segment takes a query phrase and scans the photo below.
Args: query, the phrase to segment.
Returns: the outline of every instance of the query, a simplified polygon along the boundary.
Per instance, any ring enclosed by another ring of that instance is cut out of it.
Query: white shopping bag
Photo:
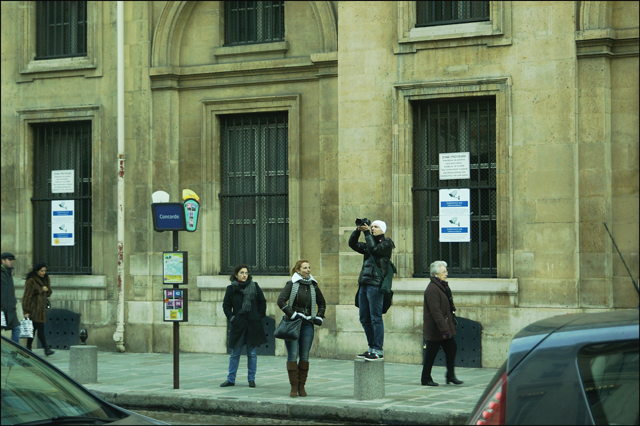
[[[32,321],[28,318],[26,318],[21,321],[20,328],[20,338],[33,338],[33,325]]]
[[[1,313],[1,323],[0,327],[6,328],[7,326],[4,311],[0,311]]]

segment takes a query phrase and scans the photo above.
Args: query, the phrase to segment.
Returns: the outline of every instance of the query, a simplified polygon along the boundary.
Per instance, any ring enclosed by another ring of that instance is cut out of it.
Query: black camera
[[[356,226],[360,226],[365,225],[365,224],[369,226],[371,225],[371,221],[369,219],[365,218],[356,218],[355,222]]]

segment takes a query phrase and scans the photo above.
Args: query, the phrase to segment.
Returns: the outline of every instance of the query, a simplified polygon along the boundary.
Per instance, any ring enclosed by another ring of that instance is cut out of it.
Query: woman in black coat
[[[257,347],[267,342],[261,319],[266,316],[266,299],[257,282],[253,282],[246,265],[238,265],[230,277],[231,284],[227,287],[223,303],[223,310],[230,324],[229,347],[233,349],[230,358],[227,380],[220,385],[221,387],[234,386],[241,353],[245,345],[247,349],[248,367],[248,379],[250,387],[255,387],[255,376],[257,368]]]

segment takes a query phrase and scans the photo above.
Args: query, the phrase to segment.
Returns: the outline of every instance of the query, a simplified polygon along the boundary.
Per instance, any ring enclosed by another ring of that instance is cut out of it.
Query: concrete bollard
[[[385,398],[385,382],[384,361],[372,362],[367,362],[362,359],[356,359],[354,363],[354,396],[356,400],[366,400],[381,399]]]
[[[69,370],[69,374],[73,379],[82,384],[97,383],[97,346],[85,345],[75,345],[70,347]]]

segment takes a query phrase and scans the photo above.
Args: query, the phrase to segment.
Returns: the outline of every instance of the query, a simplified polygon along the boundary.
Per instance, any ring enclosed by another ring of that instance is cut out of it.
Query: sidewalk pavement
[[[98,383],[84,385],[110,402],[129,409],[170,410],[216,414],[228,414],[386,424],[460,424],[466,420],[496,370],[489,368],[456,368],[456,376],[465,383],[457,386],[444,384],[445,367],[433,367],[432,378],[441,385],[437,387],[420,386],[421,365],[385,362],[386,399],[367,401],[359,401],[354,398],[354,361],[318,358],[310,358],[310,369],[306,387],[308,397],[290,398],[285,356],[259,356],[255,388],[249,388],[247,380],[246,356],[242,356],[235,387],[222,388],[218,386],[226,380],[229,356],[222,354],[180,353],[180,389],[173,390],[173,355],[165,353],[132,353],[98,352]],[[69,350],[57,350],[54,355],[45,358],[65,373],[69,372]],[[36,353],[44,357],[41,348]]]

